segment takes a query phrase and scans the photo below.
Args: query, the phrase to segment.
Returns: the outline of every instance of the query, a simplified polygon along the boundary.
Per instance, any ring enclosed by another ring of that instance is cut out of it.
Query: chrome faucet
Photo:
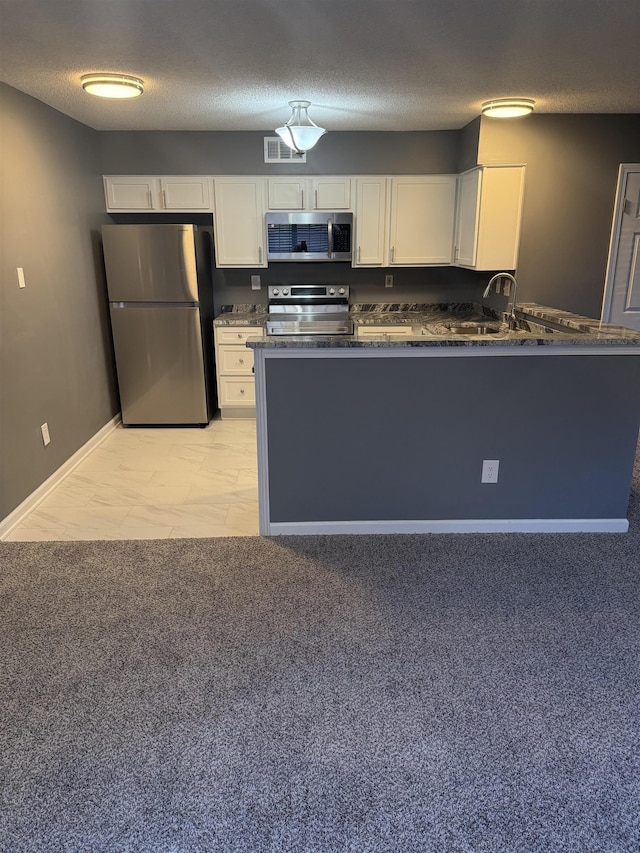
[[[494,283],[502,278],[507,278],[512,282],[511,305],[509,313],[509,328],[514,330],[517,326],[517,319],[515,313],[517,302],[517,280],[513,275],[507,272],[500,272],[491,277],[487,285],[483,294],[483,298],[488,298]]]

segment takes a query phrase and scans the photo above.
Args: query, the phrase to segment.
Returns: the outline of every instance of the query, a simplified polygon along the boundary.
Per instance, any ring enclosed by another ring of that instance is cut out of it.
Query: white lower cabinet
[[[263,328],[258,326],[215,326],[214,328],[218,401],[222,418],[251,418],[255,416],[255,387],[253,371],[254,358],[252,350],[245,345],[248,340],[259,339],[263,336]]]

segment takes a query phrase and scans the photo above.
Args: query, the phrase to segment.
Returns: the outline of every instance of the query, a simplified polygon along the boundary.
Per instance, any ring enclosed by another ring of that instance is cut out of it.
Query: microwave
[[[287,213],[266,213],[267,253],[267,261],[291,261],[295,262],[314,261],[352,261],[353,227],[353,214],[341,212],[289,212]]]

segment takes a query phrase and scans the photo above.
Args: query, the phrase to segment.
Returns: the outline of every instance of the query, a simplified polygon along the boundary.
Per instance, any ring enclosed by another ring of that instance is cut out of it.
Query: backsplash
[[[224,305],[267,305],[269,285],[313,284],[348,285],[350,289],[350,302],[361,304],[389,304],[391,296],[394,304],[472,303],[481,301],[482,293],[490,274],[452,267],[380,268],[352,268],[347,264],[275,263],[266,268],[250,269],[214,269],[214,296],[217,314]],[[260,275],[261,290],[251,290],[250,275]],[[385,275],[393,275],[394,285],[391,289],[384,286]]]

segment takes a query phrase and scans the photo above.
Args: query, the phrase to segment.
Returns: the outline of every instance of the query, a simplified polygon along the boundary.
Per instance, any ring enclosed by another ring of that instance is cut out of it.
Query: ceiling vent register
[[[306,152],[302,153],[298,153],[286,145],[280,137],[264,137],[264,163],[306,163]]]

